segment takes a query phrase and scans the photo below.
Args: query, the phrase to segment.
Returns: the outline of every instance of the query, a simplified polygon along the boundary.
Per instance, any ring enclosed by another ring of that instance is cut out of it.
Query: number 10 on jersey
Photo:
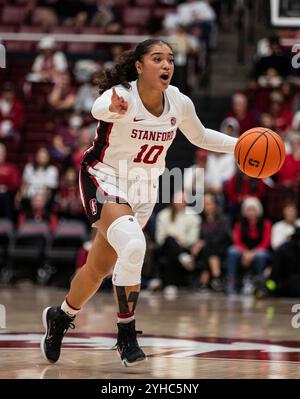
[[[140,163],[142,162],[148,164],[152,164],[156,163],[159,156],[162,152],[164,148],[164,146],[160,146],[156,145],[152,146],[146,144],[146,145],[141,146],[140,151],[134,159],[133,162]]]

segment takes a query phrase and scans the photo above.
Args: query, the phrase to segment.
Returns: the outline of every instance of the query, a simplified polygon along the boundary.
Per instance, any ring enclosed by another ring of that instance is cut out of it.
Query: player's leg
[[[104,278],[111,273],[116,260],[116,254],[114,250],[98,230],[87,258],[86,263],[75,276],[72,280],[70,290],[62,304],[61,307],[49,307],[44,310],[42,318],[43,324],[45,328],[45,334],[41,342],[41,350],[45,359],[52,363],[56,362],[59,358],[60,354],[62,340],[69,327],[74,328],[73,320],[80,309],[99,288]]]
[[[110,273],[115,262],[117,252],[118,258],[114,269],[118,271],[115,290],[118,308],[119,324],[118,346],[123,362],[130,364],[134,362],[144,360],[145,356],[139,347],[136,338],[134,312],[140,288],[140,277],[145,251],[145,241],[143,233],[135,218],[129,206],[113,203],[107,203],[102,207],[101,218],[93,224],[99,229],[93,244],[86,264],[75,277],[71,285],[71,289],[61,307],[53,307],[45,309],[43,315],[43,322],[46,332],[41,343],[41,349],[44,356],[49,362],[55,362],[59,359],[62,339],[68,328],[73,327],[73,320],[83,304],[96,292],[105,276]],[[107,242],[105,237],[110,237],[112,246]]]
[[[101,285],[105,277],[111,274],[117,258],[117,256],[115,251],[97,228],[97,232],[88,255],[85,265],[81,267],[79,271],[72,280],[70,289],[65,300],[67,305],[76,310],[80,310],[83,305],[91,298]]]
[[[44,310],[42,319],[46,332],[41,342],[41,350],[44,357],[50,362],[55,362],[59,359],[62,340],[69,327],[74,328],[73,322],[76,315],[84,303],[96,292],[104,278],[107,274],[111,273],[116,260],[116,252],[106,240],[106,235],[98,229],[97,234],[94,240],[85,265],[73,279],[70,290],[66,298],[60,307],[49,307]],[[84,207],[90,221],[94,226],[102,214],[103,206],[103,202],[98,201],[98,190],[99,184],[95,178],[89,174],[84,166],[81,171],[80,184],[80,189]],[[128,205],[123,205],[119,204],[117,209],[121,215],[132,213]]]
[[[131,208],[127,207],[127,212],[123,213],[124,208],[117,204],[106,203],[101,214],[101,218],[95,225],[107,239],[116,252],[118,257],[113,272],[113,283],[115,298],[117,306],[118,328],[118,337],[117,348],[123,364],[129,366],[145,360],[146,356],[139,346],[136,338],[137,332],[135,329],[135,310],[137,303],[140,290],[141,274],[146,247],[146,241],[142,229],[137,220],[133,215]]]

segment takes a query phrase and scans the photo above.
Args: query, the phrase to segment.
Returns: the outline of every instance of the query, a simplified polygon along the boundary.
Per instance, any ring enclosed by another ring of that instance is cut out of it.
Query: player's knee
[[[118,276],[118,285],[134,285],[139,283],[146,249],[146,243],[144,235],[140,226],[135,218],[129,215],[127,215],[119,218],[111,224],[107,232],[107,237],[108,241],[115,250],[118,256],[118,258],[114,272],[114,276]]]
[[[130,239],[123,250],[121,251],[120,256],[127,264],[129,268],[140,268],[142,267],[146,249],[146,244],[144,236],[142,235],[141,237],[135,238],[130,238]]]
[[[122,258],[126,257],[129,263],[135,264],[143,262],[143,258],[146,250],[146,244],[144,235],[142,230],[135,217],[129,215],[125,215],[115,220],[109,227],[107,231],[107,238],[109,243],[115,250],[118,256],[118,258]]]

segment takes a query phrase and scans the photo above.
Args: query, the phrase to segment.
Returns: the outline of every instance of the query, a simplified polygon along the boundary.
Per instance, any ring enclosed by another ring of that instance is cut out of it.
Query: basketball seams
[[[250,129],[250,131],[243,133],[246,135],[244,136],[239,139],[238,140],[237,147],[236,145],[235,151],[238,151],[238,147],[240,147],[241,142],[247,137],[252,134],[256,132],[257,131],[253,131],[257,129],[254,128],[252,129]],[[262,127],[261,129],[263,129]],[[246,133],[248,134],[245,134]]]
[[[245,170],[245,166],[247,159],[248,156],[251,149],[258,140],[267,132],[268,132],[268,128],[267,130],[263,131],[253,142],[248,149],[246,154],[244,158],[243,166],[243,170]]]
[[[279,168],[280,168],[282,160],[282,154],[280,146],[276,139],[271,132],[269,132],[271,136],[275,142],[278,148],[280,157]]]
[[[268,128],[259,127],[253,128],[244,133],[235,147],[234,153],[235,159],[240,170],[249,176],[262,179],[267,176],[270,176],[280,170],[285,158],[285,147],[280,136]],[[263,135],[266,140],[265,145],[260,139]],[[271,142],[269,136],[271,136],[273,140]],[[243,141],[244,138],[248,138],[247,139]],[[274,145],[273,139],[276,144]],[[262,166],[259,166],[261,162]]]
[[[263,137],[265,137],[267,141],[266,142],[265,155],[262,167],[257,177],[258,177],[258,179],[261,174],[265,166],[266,161],[268,153],[269,142],[268,137],[264,132]]]

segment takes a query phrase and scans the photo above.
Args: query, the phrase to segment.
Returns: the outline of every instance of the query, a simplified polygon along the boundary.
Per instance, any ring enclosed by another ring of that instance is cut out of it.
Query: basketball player
[[[158,39],[149,39],[139,44],[134,51],[125,52],[113,68],[103,73],[100,84],[100,96],[95,102],[92,108],[92,115],[99,121],[95,140],[92,147],[87,150],[83,159],[80,177],[80,189],[83,204],[90,222],[98,230],[85,264],[72,280],[70,290],[60,307],[49,307],[44,310],[42,318],[46,332],[41,343],[41,349],[44,356],[48,361],[54,363],[59,359],[62,340],[69,327],[74,328],[73,322],[76,315],[86,302],[97,292],[104,278],[112,273],[112,279],[117,309],[118,330],[117,347],[122,363],[128,367],[147,359],[137,341],[135,325],[135,311],[140,291],[141,273],[146,247],[143,229],[152,212],[155,203],[158,186],[158,176],[164,172],[166,153],[173,141],[178,127],[194,145],[211,151],[233,153],[236,139],[210,129],[205,129],[196,114],[192,101],[175,87],[169,85],[174,71],[174,55],[170,45]],[[137,200],[137,193],[150,193],[151,200]]]

